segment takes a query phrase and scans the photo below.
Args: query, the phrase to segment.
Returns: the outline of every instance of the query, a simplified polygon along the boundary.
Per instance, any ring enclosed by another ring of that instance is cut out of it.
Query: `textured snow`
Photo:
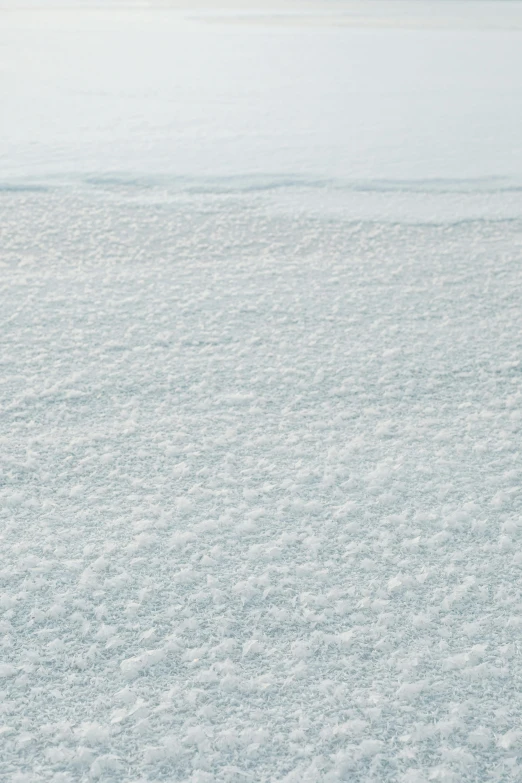
[[[45,126],[30,158],[32,121],[26,118],[17,147],[4,129],[0,144],[6,159],[0,201],[0,780],[16,783],[153,783],[157,781],[289,783],[475,781],[518,781],[522,778],[521,601],[522,243],[521,161],[515,148],[495,144],[487,161],[476,153],[491,143],[488,128],[478,127],[467,161],[458,157],[465,140],[457,137],[434,182],[421,123],[414,125],[416,151],[383,134],[396,168],[403,161],[405,177],[392,180],[380,146],[363,178],[325,158],[327,129],[302,135],[290,127],[288,157],[277,136],[272,157],[263,127],[238,141],[238,160],[225,156],[208,173],[182,156],[163,125],[148,157],[141,130],[133,129],[113,171],[103,143],[96,153],[95,116],[78,117],[63,84],[49,84],[70,112],[63,122],[83,127],[73,139]],[[369,31],[234,24],[192,23],[218,50],[238,35],[236,57],[252,70],[246,52],[267,43],[305,69],[311,40],[326,59],[330,41],[338,64],[342,46]],[[470,104],[480,113],[491,95],[508,143],[522,66],[506,82],[492,78]],[[480,33],[496,49],[496,76],[522,57],[520,32]],[[455,53],[460,46],[479,68],[476,34],[454,30],[425,38],[434,51]],[[76,17],[51,16],[49,35],[57,47],[41,67],[49,71],[68,49]],[[16,62],[20,40],[34,43],[41,22],[26,13],[9,17],[15,45],[4,58]],[[100,138],[117,143],[125,123],[100,111],[104,97],[79,98],[99,108]],[[392,29],[370,45],[398,50],[408,41],[417,50],[422,33]],[[446,100],[433,80],[425,87],[458,118],[459,95],[468,94],[468,72]],[[147,102],[130,75],[120,108],[126,118]],[[162,172],[155,157],[159,148],[173,156]],[[266,109],[272,77],[257,85]],[[185,153],[192,145],[190,130],[176,137]],[[241,117],[246,97],[240,92],[232,114]],[[242,164],[256,149],[259,155],[246,173]],[[17,105],[17,89],[6,89],[11,107]],[[144,17],[150,41],[156,17]],[[213,141],[216,155],[226,149],[219,136]],[[125,47],[112,28],[107,40]],[[463,168],[450,177],[454,157]],[[196,92],[194,114],[204,112]]]

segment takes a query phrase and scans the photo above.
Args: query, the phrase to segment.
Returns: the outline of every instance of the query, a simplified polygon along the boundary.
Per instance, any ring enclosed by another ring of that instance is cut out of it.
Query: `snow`
[[[323,7],[297,14],[149,10],[3,10],[0,80],[6,109],[0,143],[0,780],[37,782],[332,783],[339,781],[518,781],[522,777],[520,663],[522,538],[521,493],[522,359],[518,325],[522,320],[522,158],[519,138],[522,27],[516,2],[423,5],[372,4],[363,20],[359,4],[338,4],[326,24]]]

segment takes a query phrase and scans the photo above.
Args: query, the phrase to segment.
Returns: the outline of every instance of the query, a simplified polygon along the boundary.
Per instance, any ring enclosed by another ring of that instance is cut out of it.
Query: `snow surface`
[[[155,783],[159,781],[288,783],[474,781],[520,781],[522,774],[521,631],[522,226],[519,131],[522,35],[516,31],[363,29],[192,21],[166,14],[9,13],[1,32],[6,120],[0,134],[0,777],[8,783]],[[197,72],[174,70],[191,59],[204,38],[210,54]],[[351,92],[345,78],[362,58],[376,67],[357,71]],[[460,52],[463,68],[450,76],[439,63],[456,64]],[[398,111],[373,124],[383,104]],[[168,63],[172,79],[154,81]],[[105,70],[110,52],[119,69]],[[425,51],[416,72],[407,67]],[[168,49],[168,32],[181,46]]]

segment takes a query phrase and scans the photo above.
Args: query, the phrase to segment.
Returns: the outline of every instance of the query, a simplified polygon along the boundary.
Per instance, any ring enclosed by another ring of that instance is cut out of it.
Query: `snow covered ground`
[[[140,782],[391,783],[518,781],[522,778],[522,596],[521,438],[522,424],[522,4],[481,2],[376,5],[335,2],[309,8],[306,20],[288,5],[271,14],[144,10],[0,10],[0,578],[0,780],[10,783]]]

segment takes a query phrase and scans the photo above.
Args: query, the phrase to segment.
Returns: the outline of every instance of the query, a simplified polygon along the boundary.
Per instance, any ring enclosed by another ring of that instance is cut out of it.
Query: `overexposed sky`
[[[412,27],[490,29],[522,29],[522,3],[517,0],[0,0],[0,10],[27,9],[55,9],[59,8],[108,10],[115,9],[168,9],[207,14],[232,12],[251,17],[270,17],[273,22],[285,23],[285,16],[298,17],[306,24],[311,21],[337,25],[361,27]]]

